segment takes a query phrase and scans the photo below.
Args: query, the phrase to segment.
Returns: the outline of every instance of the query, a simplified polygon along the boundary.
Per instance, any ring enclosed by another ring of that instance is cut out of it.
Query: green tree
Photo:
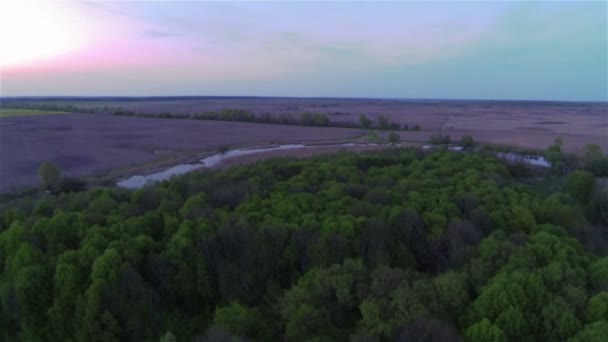
[[[590,265],[589,268],[588,273],[591,284],[594,289],[602,291],[608,291],[608,257],[604,257],[599,259]]]
[[[246,306],[242,305],[237,302],[233,302],[226,306],[216,308],[213,318],[213,323],[214,325],[239,336],[248,337],[263,341],[271,339],[271,333],[268,326],[259,310],[250,308]]]
[[[168,331],[167,330],[166,334],[165,334],[160,338],[160,342],[177,342],[177,340],[175,336],[172,332]]]
[[[387,116],[383,115],[378,115],[376,122],[377,120],[376,126],[380,129],[388,129],[390,126],[389,118]]]
[[[573,172],[568,176],[564,189],[565,191],[580,202],[584,204],[588,203],[591,193],[593,190],[595,181],[593,176],[590,172],[577,170]]]
[[[46,313],[52,299],[51,289],[48,285],[50,281],[49,273],[43,266],[37,265],[24,268],[19,271],[15,283],[15,291],[21,313],[22,324],[22,340],[43,340],[48,333],[48,319]]]
[[[465,135],[461,137],[461,142],[462,146],[467,147],[465,148],[470,148],[475,146],[475,142],[472,136],[468,135]]]
[[[545,338],[548,340],[565,340],[573,335],[581,329],[581,324],[575,314],[565,301],[559,297],[556,297],[544,307],[541,312],[543,319],[543,325],[545,333]],[[604,304],[608,305],[608,302]]]
[[[566,165],[565,164],[565,157],[563,153],[561,148],[563,144],[563,140],[559,137],[554,139],[554,144],[549,146],[545,152],[545,156],[550,163],[553,174],[560,175],[564,173]]]
[[[587,319],[589,322],[598,321],[608,321],[608,291],[603,291],[590,298],[587,304]]]
[[[394,132],[390,132],[388,136],[388,140],[391,144],[395,144],[395,143],[399,142],[400,138],[399,134],[398,134]]]
[[[431,135],[430,140],[431,143],[437,145],[445,145],[449,144],[451,140],[450,137],[450,136],[439,134],[441,133],[435,133]]]
[[[608,175],[608,157],[604,156],[602,152],[601,147],[595,144],[586,144],[583,150],[582,159],[583,168],[588,171],[592,173],[596,176],[603,176]]]
[[[41,180],[45,189],[50,190],[55,187],[60,183],[61,179],[61,173],[59,169],[55,164],[48,162],[42,162],[38,170],[38,173]]]
[[[368,118],[368,117],[364,115],[360,115],[359,118],[359,122],[361,127],[366,128],[370,128],[372,123],[372,120]]]
[[[608,186],[603,188],[597,188],[592,192],[591,197],[587,206],[588,215],[591,221],[599,224],[608,225]]]
[[[569,341],[576,342],[604,342],[608,336],[608,321],[597,321],[586,325]]]
[[[439,301],[442,307],[442,311],[448,313],[453,317],[458,317],[462,311],[469,303],[470,299],[467,279],[465,274],[448,271],[434,278],[433,283],[436,289]]]
[[[468,327],[465,334],[467,340],[483,342],[484,341],[490,342],[494,342],[507,341],[508,340],[504,333],[500,328],[493,324],[486,318]]]
[[[365,332],[373,335],[378,336],[388,337],[391,331],[392,326],[386,317],[384,317],[386,313],[383,313],[380,305],[375,301],[368,299],[360,304],[359,308],[362,317],[361,324]]]
[[[353,319],[352,315],[357,312],[358,305],[360,301],[358,289],[365,273],[365,268],[360,261],[347,260],[342,265],[335,265],[326,269],[314,269],[305,274],[296,285],[286,292],[280,301],[281,313],[285,323],[286,339],[290,341],[299,341],[322,336],[329,338],[340,339],[348,336],[348,332],[341,330],[344,323]]]

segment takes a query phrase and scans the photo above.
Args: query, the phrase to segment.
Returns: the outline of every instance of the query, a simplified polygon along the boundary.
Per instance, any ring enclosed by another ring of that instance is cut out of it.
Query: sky
[[[608,101],[608,1],[537,2],[497,1],[475,2],[353,2],[175,2],[120,2],[32,1],[6,0],[0,3],[0,96],[172,96],[187,95],[415,98],[559,100],[570,101]]]

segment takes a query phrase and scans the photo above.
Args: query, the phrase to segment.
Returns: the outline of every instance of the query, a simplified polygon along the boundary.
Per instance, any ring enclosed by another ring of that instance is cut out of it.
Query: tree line
[[[276,115],[266,112],[258,114],[248,110],[238,109],[228,109],[192,114],[175,114],[170,112],[150,113],[144,113],[122,108],[112,108],[107,106],[94,108],[86,107],[80,107],[69,104],[42,104],[17,103],[8,105],[12,108],[27,109],[35,109],[49,111],[92,113],[102,113],[120,116],[147,118],[180,119],[186,119],[262,123],[288,125],[311,126],[326,126],[352,128],[390,130],[421,131],[420,125],[414,125],[402,124],[395,122],[390,122],[387,116],[383,115],[379,115],[375,121],[364,115],[360,115],[358,124],[355,122],[332,122],[327,114],[319,113],[304,112],[297,115],[288,115],[286,114]]]

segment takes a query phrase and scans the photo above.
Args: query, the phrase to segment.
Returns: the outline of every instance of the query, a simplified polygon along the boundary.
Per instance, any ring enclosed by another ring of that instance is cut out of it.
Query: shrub
[[[465,147],[473,147],[475,146],[475,142],[472,136],[468,135],[464,135],[461,139],[461,144]]]
[[[393,144],[397,143],[400,139],[400,135],[394,132],[392,132],[388,135],[388,139],[391,144]]]
[[[38,172],[41,180],[45,189],[49,190],[54,187],[58,185],[61,179],[61,173],[59,169],[55,164],[48,162],[43,162],[40,166]]]
[[[361,127],[366,128],[370,128],[372,123],[372,122],[368,117],[364,115],[360,115],[359,118],[359,122]]]
[[[568,177],[564,190],[573,197],[580,201],[582,203],[587,203],[594,186],[594,177],[590,172],[577,170],[571,173]]]
[[[377,119],[377,127],[381,129],[388,129],[390,125],[388,117],[384,116],[385,115],[380,115]]]
[[[449,135],[443,135],[439,133],[435,133],[431,136],[430,140],[432,144],[439,145],[449,144],[451,140]]]

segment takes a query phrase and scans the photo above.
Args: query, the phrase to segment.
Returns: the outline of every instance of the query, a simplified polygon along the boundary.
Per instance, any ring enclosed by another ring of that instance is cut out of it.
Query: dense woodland
[[[546,173],[503,164],[494,157],[473,153],[395,149],[388,151],[359,154],[344,153],[305,160],[271,160],[222,172],[208,171],[198,172],[135,191],[113,188],[102,188],[17,201],[0,213],[0,340],[47,341],[253,341],[384,341],[509,341],[608,341],[608,193],[604,181],[587,171],[555,170]]]

